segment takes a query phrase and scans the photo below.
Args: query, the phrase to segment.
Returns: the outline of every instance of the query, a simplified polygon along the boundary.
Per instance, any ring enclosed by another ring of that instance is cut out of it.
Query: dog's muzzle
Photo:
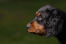
[[[27,24],[28,32],[29,32],[40,35],[45,35],[47,33],[45,27],[44,26],[37,23],[37,21],[35,21],[32,23]]]

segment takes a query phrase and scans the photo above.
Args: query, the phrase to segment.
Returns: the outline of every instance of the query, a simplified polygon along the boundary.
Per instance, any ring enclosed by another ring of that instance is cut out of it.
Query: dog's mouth
[[[27,25],[28,29],[28,32],[39,35],[46,35],[47,33],[47,31],[45,27],[37,23],[37,21],[35,21],[31,24],[29,24]]]

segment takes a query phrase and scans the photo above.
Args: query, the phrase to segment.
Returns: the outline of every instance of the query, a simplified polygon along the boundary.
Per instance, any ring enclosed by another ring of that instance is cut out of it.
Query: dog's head
[[[60,14],[60,10],[55,7],[51,5],[47,5],[45,6],[40,8],[36,13],[36,18],[35,16],[34,20],[27,24],[28,29],[28,33],[29,32],[40,35],[44,35],[48,36],[53,35],[57,35],[59,32],[60,34],[60,32],[62,29],[63,20],[62,19],[62,15]]]

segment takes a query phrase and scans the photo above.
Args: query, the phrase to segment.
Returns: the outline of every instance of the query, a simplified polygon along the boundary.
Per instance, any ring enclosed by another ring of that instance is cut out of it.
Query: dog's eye
[[[42,19],[42,17],[41,16],[37,16],[37,21],[41,21]]]
[[[41,18],[37,19],[40,21],[43,19]]]

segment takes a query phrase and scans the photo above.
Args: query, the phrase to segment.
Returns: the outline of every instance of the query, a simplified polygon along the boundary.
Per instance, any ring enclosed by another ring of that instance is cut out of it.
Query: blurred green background
[[[0,44],[59,44],[59,40],[58,42],[57,38],[54,37],[48,38],[44,36],[40,36],[28,33],[27,30],[26,26],[28,22],[30,22],[34,17],[35,12],[41,7],[48,4],[52,4],[56,6],[58,8],[63,9],[61,10],[66,11],[66,1],[65,0],[61,1],[63,0],[0,0]]]

